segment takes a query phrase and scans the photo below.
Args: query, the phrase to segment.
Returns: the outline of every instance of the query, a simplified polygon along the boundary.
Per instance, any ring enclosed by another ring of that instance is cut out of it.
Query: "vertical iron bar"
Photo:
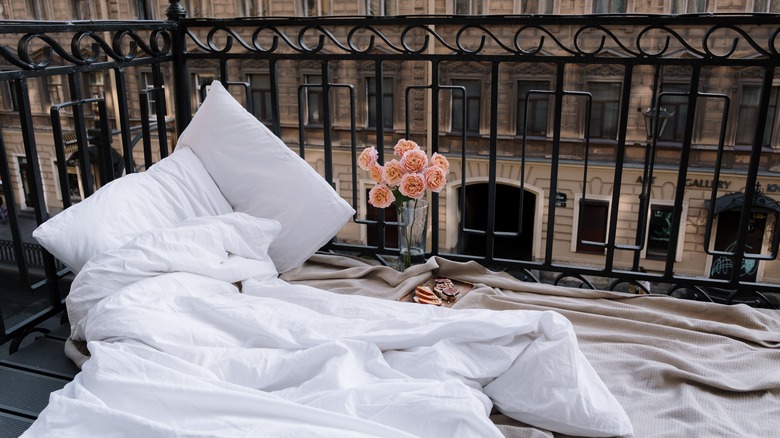
[[[98,160],[100,171],[100,176],[101,186],[106,184],[115,178],[113,160],[110,129],[108,117],[107,105],[105,99],[101,98],[96,100],[98,106],[99,128],[100,141],[97,145]]]
[[[439,122],[440,118],[439,93],[439,82],[440,78],[439,71],[439,62],[435,61],[430,64],[431,70],[431,118],[429,121],[430,126],[428,128],[431,133],[431,144],[427,146],[430,148],[431,154],[438,152],[439,146]],[[431,241],[432,243],[431,248],[432,254],[439,255],[439,195],[435,192],[432,196],[432,205],[430,213],[432,217],[430,221],[432,225]],[[465,139],[462,147],[465,152]],[[464,183],[465,181],[465,173],[464,175]]]
[[[84,194],[85,198],[90,196],[94,190],[94,181],[86,138],[86,127],[83,108],[82,105],[73,105],[73,117],[74,129],[76,133],[78,142],[78,148],[77,152]],[[69,87],[72,101],[79,101],[81,98],[81,85],[79,73],[73,72],[68,75]]]
[[[192,117],[192,113],[191,104],[189,96],[189,78],[186,59],[186,35],[187,29],[183,20],[186,14],[184,8],[179,4],[179,0],[169,0],[169,5],[166,11],[166,15],[169,20],[174,22],[172,45],[173,63],[172,61],[174,95],[177,136],[181,134],[189,123]]]
[[[124,167],[126,175],[135,172],[133,161],[133,147],[131,138],[127,92],[126,76],[123,68],[118,67],[114,69],[115,85],[117,100],[117,105],[119,109],[119,115],[120,137],[122,142],[123,160]]]
[[[306,95],[308,88],[312,86],[309,84],[303,84],[298,87],[298,122],[299,144],[299,156],[305,159],[305,150],[304,146],[305,142],[305,115],[304,110],[307,106],[308,102],[306,102]]]
[[[643,177],[641,191],[639,198],[639,218],[643,220],[642,224],[638,221],[635,244],[641,248],[634,252],[632,266],[632,270],[637,270],[640,262],[641,253],[641,249],[645,247],[645,243],[647,223],[645,218],[648,214],[649,200],[652,193],[653,173],[655,157],[655,152],[659,136],[654,133],[645,149],[645,159],[643,169]],[[662,66],[656,65],[654,69],[652,91],[650,108],[654,109],[654,120],[650,123],[653,128],[658,126],[659,122],[658,118],[660,105],[656,105],[658,97],[657,95],[658,91],[660,72]]]
[[[269,71],[271,94],[271,105],[272,127],[273,133],[281,138],[280,117],[278,85],[278,75],[277,60],[269,60]]]
[[[160,64],[156,63],[152,65],[152,72],[154,88],[151,92],[155,94],[155,112],[158,136],[158,148],[160,156],[160,159],[167,157],[169,153],[168,149],[165,119],[166,111],[166,103],[164,87],[164,79],[160,68]]]
[[[675,195],[672,228],[673,232],[671,237],[670,244],[677,239],[674,230],[678,230],[681,225],[681,216],[675,212],[681,212],[684,199],[685,187],[688,171],[688,163],[690,159],[694,124],[697,103],[701,69],[701,65],[693,65],[692,72],[691,82],[688,95],[688,111],[686,119],[686,126],[682,144],[681,156]],[[667,258],[664,270],[664,275],[672,278],[674,271],[675,258]]]
[[[147,170],[155,163],[152,155],[150,126],[149,117],[149,93],[154,89],[147,89],[141,91],[139,95],[140,99],[142,134],[144,161],[144,169]]]
[[[552,157],[551,161],[550,188],[548,195],[548,215],[546,241],[544,259],[544,266],[552,266],[553,260],[552,258],[555,234],[555,204],[554,199],[558,190],[557,176],[558,170],[561,136],[562,114],[563,109],[564,83],[564,63],[556,63],[556,70],[555,95],[553,130],[553,137],[551,151]]]
[[[68,179],[66,158],[65,153],[65,146],[63,140],[63,133],[61,119],[58,105],[53,105],[50,110],[50,115],[52,127],[52,131],[55,149],[55,156],[57,161],[58,181],[59,179],[61,198],[62,196],[63,209],[70,207],[72,203],[69,188],[70,184]]]
[[[384,122],[383,95],[384,89],[383,84],[384,68],[382,60],[377,60],[374,65],[375,67],[375,83],[376,109],[376,148],[378,152],[378,163],[384,166]],[[378,209],[379,217],[377,228],[379,234],[378,239],[380,249],[386,247],[386,233],[387,227],[385,213],[385,208]]]
[[[591,92],[586,92],[585,94],[586,104],[584,134],[585,138],[584,145],[584,160],[583,167],[582,194],[580,200],[580,206],[579,215],[577,219],[578,223],[578,234],[576,238],[577,243],[585,242],[579,234],[583,227],[582,226],[584,218],[584,210],[587,203],[588,181],[590,142],[590,128],[592,117],[592,108],[593,100]],[[591,244],[599,243],[603,244],[603,242],[592,242]],[[557,185],[557,177],[555,181]],[[557,172],[557,166],[555,170]]]
[[[324,116],[323,125],[323,145],[325,172],[325,178],[327,182],[333,185],[332,128],[333,121],[332,120],[333,115],[331,114],[330,93],[331,89],[329,73],[329,65],[327,60],[322,63],[322,84],[323,88],[322,99],[322,103]]]
[[[220,72],[219,73],[220,79],[223,84],[227,84],[230,80],[229,76],[229,72],[227,64],[227,59],[220,59],[219,62],[219,68]]]
[[[16,81],[17,94],[19,101],[19,108],[20,126],[28,165],[27,180],[34,211],[36,223],[41,224],[48,218],[47,210],[43,193],[42,175],[39,165],[39,160],[31,111],[28,83],[26,78],[21,78]],[[20,231],[14,204],[8,206],[13,209],[11,217],[12,232],[21,282],[24,287],[31,288],[28,268],[24,258],[23,241]],[[61,296],[54,258],[47,250],[44,254],[44,268],[49,294],[50,305],[55,308],[61,306]]]
[[[631,86],[633,78],[633,64],[628,64],[624,66],[624,73],[621,97],[619,120],[619,127],[617,141],[613,188],[612,199],[612,207],[610,210],[609,229],[609,233],[607,237],[607,249],[604,269],[612,271],[614,263],[618,217],[622,184],[623,170],[625,159],[625,148],[618,145],[625,145],[631,92]],[[643,229],[646,219],[642,214],[642,209],[640,204],[640,215],[638,219],[637,234]],[[639,249],[634,249],[634,254],[639,254]]]
[[[491,262],[496,258],[495,250],[496,244],[496,234],[495,223],[496,215],[497,167],[497,128],[498,106],[499,62],[493,62],[491,66],[490,119],[489,150],[488,185],[488,203],[486,235],[486,252],[487,260]],[[468,110],[468,104],[465,104],[466,110]],[[464,99],[464,103],[468,99]]]

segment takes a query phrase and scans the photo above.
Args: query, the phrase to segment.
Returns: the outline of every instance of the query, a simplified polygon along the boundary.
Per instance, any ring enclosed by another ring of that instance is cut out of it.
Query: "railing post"
[[[177,137],[181,134],[190,122],[192,115],[189,94],[189,81],[188,72],[184,55],[186,51],[186,30],[182,24],[182,20],[186,17],[186,10],[179,4],[179,0],[169,0],[169,5],[165,12],[169,20],[177,22],[173,34],[173,41],[172,45],[173,55],[173,67],[174,109]]]

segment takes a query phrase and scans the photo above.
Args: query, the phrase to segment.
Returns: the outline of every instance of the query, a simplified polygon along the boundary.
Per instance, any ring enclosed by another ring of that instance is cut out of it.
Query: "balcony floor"
[[[74,377],[79,370],[64,354],[64,345],[70,330],[69,324],[61,324],[60,314],[38,326],[49,331],[45,333],[33,332],[25,338],[19,350],[9,356],[10,343],[4,344],[0,350],[0,388],[4,388],[0,394],[0,438],[17,438],[26,430],[47,404],[50,393],[61,388]]]

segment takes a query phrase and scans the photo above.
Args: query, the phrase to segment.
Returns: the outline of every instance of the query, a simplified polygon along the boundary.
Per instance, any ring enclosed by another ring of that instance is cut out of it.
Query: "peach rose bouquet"
[[[368,172],[377,184],[370,190],[368,202],[376,208],[384,208],[394,205],[398,215],[400,266],[402,270],[416,263],[425,263],[425,247],[427,224],[427,203],[423,200],[428,190],[438,193],[444,188],[449,167],[447,158],[435,152],[430,158],[413,140],[401,139],[394,147],[395,158],[382,165],[378,163],[379,154],[375,147],[369,147],[363,150],[358,159],[359,167]]]
[[[378,164],[378,152],[375,147],[369,147],[363,150],[358,159],[358,164],[362,170],[368,171],[372,178],[377,184],[369,191],[369,202],[373,207],[384,208],[394,204],[399,211],[405,201],[422,199],[425,195],[427,190],[438,193],[444,188],[449,167],[448,159],[442,155],[435,153],[429,158],[416,142],[406,139],[400,139],[394,147],[394,155],[397,157],[382,165]]]

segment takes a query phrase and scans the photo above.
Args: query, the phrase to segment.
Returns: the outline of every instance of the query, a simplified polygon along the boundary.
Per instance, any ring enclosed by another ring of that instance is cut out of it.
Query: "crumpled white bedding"
[[[494,405],[503,413],[531,425],[578,436],[624,436],[633,433],[627,416],[580,351],[569,321],[555,312],[543,311],[454,310],[359,296],[340,295],[278,280],[265,250],[278,229],[278,223],[235,213],[212,218],[200,218],[176,228],[145,233],[122,247],[91,258],[74,283],[67,303],[75,340],[86,340],[91,357],[73,381],[51,396],[50,403],[23,437],[118,436],[275,436],[376,436],[475,437],[502,436],[488,417]]]

